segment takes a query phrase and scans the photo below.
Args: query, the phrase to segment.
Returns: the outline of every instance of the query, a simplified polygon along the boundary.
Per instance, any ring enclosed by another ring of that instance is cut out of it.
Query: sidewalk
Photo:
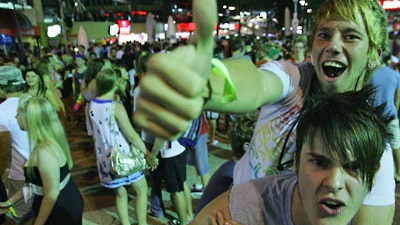
[[[96,160],[91,137],[88,137],[83,127],[76,127],[68,132],[72,154],[74,159],[74,167],[72,171],[72,175],[80,189],[85,202],[83,225],[116,225],[120,224],[115,207],[115,199],[113,191],[105,188],[100,185],[97,173]],[[230,147],[227,143],[227,140],[219,136],[219,145],[210,147],[209,152],[209,162],[212,173],[223,163],[231,157]],[[171,203],[169,194],[163,190],[163,199],[167,212],[164,218],[159,219],[148,215],[148,220],[149,224],[156,225],[167,224],[171,220],[177,218]],[[134,203],[135,195],[133,190],[129,188],[129,210],[131,217],[131,223],[135,223],[134,208]],[[194,167],[187,166],[187,180],[189,187],[195,182],[196,174]],[[201,195],[197,193],[192,194],[193,201],[194,210]]]

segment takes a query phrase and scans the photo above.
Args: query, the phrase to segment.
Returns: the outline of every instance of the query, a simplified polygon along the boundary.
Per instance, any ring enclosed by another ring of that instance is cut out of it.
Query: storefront
[[[0,39],[1,47],[3,54],[7,55],[16,47],[21,49],[24,44],[22,43],[29,43],[30,48],[31,47],[38,44],[38,41],[40,37],[40,30],[38,26],[33,25],[31,21],[25,14],[18,10],[14,10],[6,8],[0,8],[0,32],[1,36]],[[21,43],[17,40],[21,37]]]

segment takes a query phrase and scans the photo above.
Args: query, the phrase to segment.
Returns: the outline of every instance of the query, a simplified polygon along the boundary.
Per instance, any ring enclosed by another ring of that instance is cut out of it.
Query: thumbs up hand
[[[193,39],[193,45],[189,45],[180,47],[169,53],[159,53],[151,57],[147,64],[147,72],[140,82],[140,94],[137,101],[137,109],[134,115],[134,121],[140,127],[156,136],[168,139],[177,139],[188,127],[191,120],[199,116],[203,109],[204,99],[210,94],[207,85],[207,81],[211,71],[211,61],[214,45],[214,39],[213,35],[214,27],[217,22],[217,9],[215,0],[193,0],[193,16],[196,26],[196,30]]]

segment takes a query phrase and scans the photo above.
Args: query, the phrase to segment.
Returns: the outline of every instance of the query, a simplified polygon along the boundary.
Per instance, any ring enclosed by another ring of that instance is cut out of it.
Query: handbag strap
[[[110,111],[110,126],[111,124],[110,131],[111,135],[110,136],[112,140],[110,142],[113,146],[117,142],[116,139],[116,132],[117,128],[115,116],[115,111],[116,105],[114,101],[113,101],[110,106],[109,113]],[[113,140],[113,144],[112,142]]]

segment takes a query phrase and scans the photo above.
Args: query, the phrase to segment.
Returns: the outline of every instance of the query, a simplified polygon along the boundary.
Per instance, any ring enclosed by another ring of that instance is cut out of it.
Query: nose
[[[327,52],[331,55],[336,55],[341,53],[342,52],[342,48],[341,45],[342,41],[340,35],[338,34],[334,34],[336,35],[333,35],[328,44],[326,47],[326,52]]]
[[[331,192],[335,193],[341,191],[345,186],[345,170],[341,167],[333,167],[328,171],[324,181],[324,187],[328,189]]]

